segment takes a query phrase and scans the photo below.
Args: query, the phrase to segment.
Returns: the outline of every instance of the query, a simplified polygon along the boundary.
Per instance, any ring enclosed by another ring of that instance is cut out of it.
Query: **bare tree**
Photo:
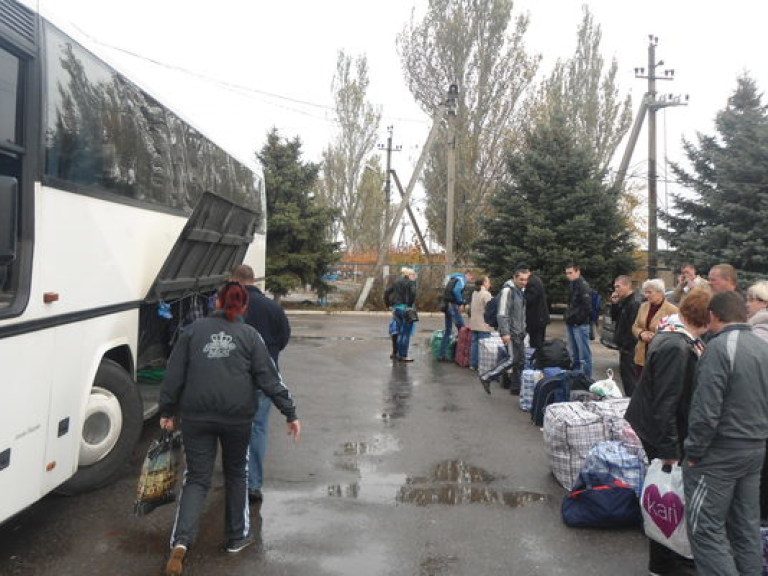
[[[354,59],[339,50],[336,71],[332,84],[339,133],[335,140],[323,153],[323,183],[320,188],[326,202],[338,209],[340,214],[337,231],[341,236],[348,251],[360,249],[360,236],[362,229],[362,216],[366,209],[365,204],[370,195],[360,194],[358,189],[368,158],[375,146],[382,113],[366,100],[369,83],[367,58],[363,55]]]
[[[543,82],[535,99],[536,114],[550,117],[554,114],[565,118],[568,126],[581,141],[591,143],[599,169],[605,171],[632,122],[631,99],[629,95],[621,97],[617,83],[618,64],[614,57],[608,67],[599,49],[602,35],[600,25],[596,24],[588,6],[583,5],[583,17],[577,33],[577,44],[574,56],[564,61],[558,60],[549,78]]]
[[[456,84],[459,89],[454,141],[434,148],[426,164],[423,181],[427,197],[426,216],[430,227],[440,242],[445,242],[446,184],[445,145],[456,145],[456,209],[455,252],[460,258],[468,253],[480,227],[480,217],[487,209],[491,193],[508,177],[504,169],[504,156],[507,149],[516,147],[526,113],[522,105],[523,97],[538,69],[540,56],[528,54],[523,40],[528,26],[528,16],[520,16],[512,21],[512,0],[429,0],[428,11],[420,22],[411,21],[398,37],[398,48],[407,84],[415,99],[430,116],[445,99],[445,93],[451,84]]]

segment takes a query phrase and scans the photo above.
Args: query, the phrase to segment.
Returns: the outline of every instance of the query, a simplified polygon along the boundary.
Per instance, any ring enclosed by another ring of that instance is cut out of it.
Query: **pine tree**
[[[765,231],[768,218],[768,116],[756,83],[746,75],[738,78],[736,90],[729,99],[726,108],[717,114],[715,124],[717,134],[713,136],[698,134],[698,147],[689,141],[683,143],[685,154],[693,169],[690,173],[678,164],[671,165],[673,172],[688,191],[674,196],[673,210],[662,216],[668,223],[670,229],[666,236],[672,249],[671,259],[676,262],[694,261],[703,271],[720,262],[732,264],[747,279],[768,275],[768,236]]]
[[[547,289],[550,303],[565,303],[566,287],[564,268],[571,263],[580,265],[591,286],[604,294],[616,275],[626,273],[634,268],[628,231],[619,213],[617,195],[603,180],[594,154],[589,147],[581,143],[567,127],[566,121],[561,116],[555,116],[533,128],[521,152],[509,154],[508,169],[513,183],[502,187],[491,199],[496,215],[485,220],[483,236],[475,245],[477,253],[475,261],[493,277],[496,285],[511,277],[517,263],[526,262],[541,277]]]
[[[336,212],[316,201],[313,191],[318,176],[319,166],[313,163],[302,163],[301,158],[301,143],[298,137],[291,140],[282,140],[274,128],[267,136],[267,142],[257,155],[264,169],[267,204],[267,241],[266,288],[278,298],[302,284],[310,284],[322,298],[328,291],[328,286],[321,280],[329,266],[339,260],[338,243],[328,240]]]

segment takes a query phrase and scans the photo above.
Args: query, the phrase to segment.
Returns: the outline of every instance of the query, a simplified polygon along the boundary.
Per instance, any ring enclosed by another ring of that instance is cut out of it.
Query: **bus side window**
[[[17,245],[19,217],[19,196],[18,177],[20,173],[21,162],[20,121],[19,93],[21,64],[18,58],[4,49],[0,49],[0,310],[9,305],[13,297],[13,286],[16,282],[12,279],[14,264],[17,258]]]

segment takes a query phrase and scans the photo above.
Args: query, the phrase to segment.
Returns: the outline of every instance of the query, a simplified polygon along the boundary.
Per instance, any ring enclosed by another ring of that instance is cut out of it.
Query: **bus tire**
[[[137,389],[130,375],[117,362],[103,358],[97,371],[84,417],[83,428],[80,434],[79,467],[75,475],[56,489],[58,493],[65,495],[73,495],[103,487],[113,481],[129,460],[141,433],[143,425],[142,403]]]

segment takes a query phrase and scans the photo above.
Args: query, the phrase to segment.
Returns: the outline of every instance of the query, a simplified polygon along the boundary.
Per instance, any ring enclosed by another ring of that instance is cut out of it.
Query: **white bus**
[[[145,420],[157,409],[154,400],[171,345],[182,324],[205,312],[208,298],[233,266],[246,260],[261,277],[264,273],[266,218],[262,175],[227,154],[165,106],[36,13],[13,0],[0,0],[0,495],[0,524],[53,490],[75,493],[99,487],[114,479],[130,457]]]

